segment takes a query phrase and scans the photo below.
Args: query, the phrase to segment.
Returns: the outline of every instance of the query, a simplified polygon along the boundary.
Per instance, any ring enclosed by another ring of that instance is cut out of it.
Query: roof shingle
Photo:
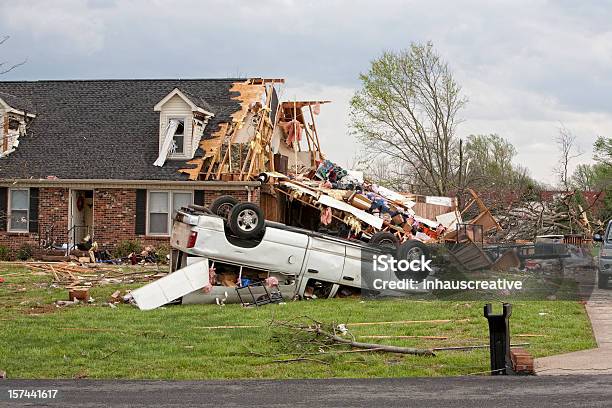
[[[233,83],[242,79],[213,79],[171,80],[109,80],[0,82],[0,92],[16,96],[17,100],[31,100],[36,109],[36,117],[29,126],[27,135],[21,137],[18,149],[6,157],[0,159],[0,179],[57,177],[61,179],[183,180],[187,180],[187,176],[178,172],[180,168],[191,167],[184,161],[169,160],[162,168],[152,165],[158,156],[159,130],[159,113],[153,111],[153,107],[176,87],[201,101],[211,101],[215,115],[206,126],[204,139],[218,128],[219,123],[231,121],[230,115],[240,109],[240,104],[231,98],[239,94],[229,91]]]

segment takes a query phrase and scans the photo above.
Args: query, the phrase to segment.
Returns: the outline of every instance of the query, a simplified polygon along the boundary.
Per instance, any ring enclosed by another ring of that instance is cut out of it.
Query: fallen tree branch
[[[322,324],[313,319],[306,317],[314,323],[310,325],[296,324],[288,322],[276,322],[277,325],[289,328],[296,331],[310,333],[314,334],[316,337],[321,336],[328,342],[347,345],[355,348],[380,351],[403,354],[430,356],[436,355],[431,349],[422,349],[407,347],[392,346],[379,344],[358,342],[353,339],[346,339],[322,328]]]
[[[364,349],[375,349],[388,352],[404,354],[423,355],[433,356],[434,354],[432,350],[428,349],[421,349],[406,347],[391,346],[372,343],[368,343],[358,342],[353,340],[345,339],[331,333],[325,331],[317,327],[316,334],[322,335],[335,342],[349,345],[352,347]]]

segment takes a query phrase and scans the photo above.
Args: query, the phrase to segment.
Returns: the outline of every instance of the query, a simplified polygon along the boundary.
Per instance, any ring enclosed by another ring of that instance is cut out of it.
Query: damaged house
[[[168,243],[173,214],[182,206],[189,204],[208,205],[220,195],[230,195],[241,201],[259,202],[260,185],[251,175],[262,170],[263,165],[274,160],[272,153],[258,148],[258,141],[269,143],[274,115],[269,107],[279,105],[274,87],[283,80],[243,79],[203,79],[199,80],[99,80],[63,81],[0,82],[0,244],[15,249],[27,243],[36,249],[55,246],[71,247],[90,235],[101,247],[111,248],[120,241],[138,239],[144,244]],[[227,143],[242,138],[244,143]],[[258,131],[248,138],[245,133]]]

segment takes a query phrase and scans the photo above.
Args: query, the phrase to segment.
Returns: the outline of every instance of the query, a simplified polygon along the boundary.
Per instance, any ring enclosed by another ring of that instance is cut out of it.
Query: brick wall
[[[0,245],[6,246],[11,249],[16,249],[25,244],[29,244],[36,248],[39,246],[40,239],[55,239],[59,242],[65,242],[68,228],[68,213],[69,191],[65,188],[41,188],[39,191],[39,233],[15,233],[4,231],[0,231]]]
[[[136,190],[130,189],[96,189],[94,196],[94,230],[95,238],[99,245],[109,249],[121,240],[138,240],[144,245],[152,245],[169,244],[169,237],[160,237],[135,234],[136,206]],[[217,198],[223,195],[231,195],[244,202],[248,199],[248,191],[216,191],[206,190],[204,194],[204,203],[207,207]],[[259,191],[251,191],[251,202],[259,203]]]
[[[110,189],[100,188],[94,190],[94,238],[102,248],[111,250],[119,242],[123,240],[139,240],[144,245],[157,245],[169,243],[169,237],[154,237],[135,234],[136,204],[136,189]],[[14,250],[26,243],[39,248],[39,238],[43,238],[53,230],[53,236],[58,243],[63,243],[67,241],[69,197],[69,190],[65,188],[40,188],[39,199],[39,233],[9,233],[5,231],[0,231],[0,244],[8,247]],[[248,200],[248,191],[216,191],[206,190],[204,194],[204,203],[207,207],[217,198],[223,195],[231,195],[243,202]],[[259,203],[259,189],[251,191],[251,202]]]

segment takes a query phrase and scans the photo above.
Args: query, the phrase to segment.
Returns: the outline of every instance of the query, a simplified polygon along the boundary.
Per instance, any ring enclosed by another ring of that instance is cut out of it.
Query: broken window
[[[18,119],[14,118],[9,118],[8,123],[8,129],[11,130],[19,130],[21,123]]]
[[[10,189],[9,224],[8,231],[21,232],[27,232],[29,225],[29,189]]]
[[[177,154],[181,155],[185,153],[184,147],[185,141],[185,118],[172,118],[169,120],[177,120],[178,124],[176,131],[173,138],[174,144],[174,149],[173,154]]]
[[[172,222],[177,212],[181,207],[189,205],[193,203],[193,192],[150,191],[148,202],[148,234],[153,235],[168,235],[171,228]]]

